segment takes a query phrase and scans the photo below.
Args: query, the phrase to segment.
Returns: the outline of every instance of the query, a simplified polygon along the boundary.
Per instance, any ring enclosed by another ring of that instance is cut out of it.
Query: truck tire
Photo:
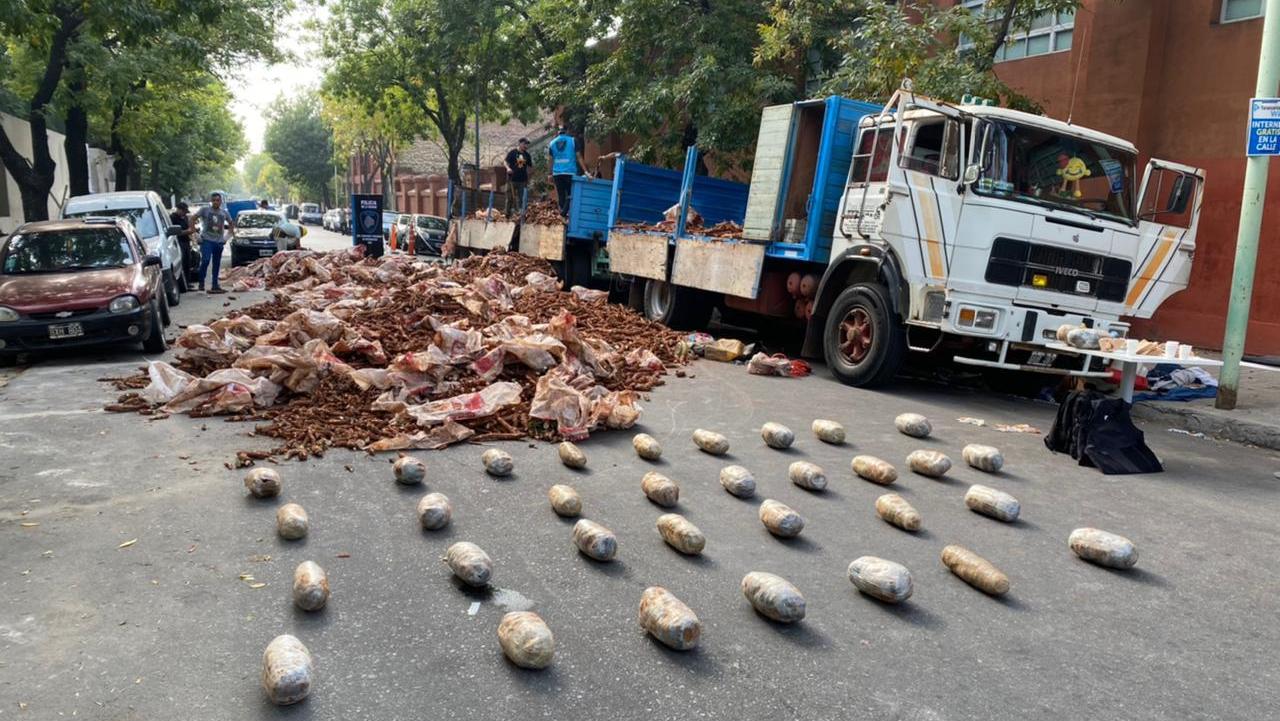
[[[161,319],[159,302],[153,299],[151,310],[151,326],[149,334],[142,342],[143,352],[150,354],[158,354],[167,351],[167,342],[164,335],[163,324]]]
[[[713,307],[709,294],[698,289],[675,285],[662,281],[648,279],[644,287],[643,313],[649,319],[678,330],[692,330],[705,328],[710,319]]]
[[[179,290],[174,276],[171,270],[165,270],[162,276],[163,290],[170,306],[178,306],[181,300]]]
[[[843,383],[857,387],[872,387],[884,385],[891,381],[901,366],[906,348],[905,330],[893,313],[887,290],[879,283],[861,283],[846,288],[835,300],[826,318],[823,340],[824,358],[833,375]]]

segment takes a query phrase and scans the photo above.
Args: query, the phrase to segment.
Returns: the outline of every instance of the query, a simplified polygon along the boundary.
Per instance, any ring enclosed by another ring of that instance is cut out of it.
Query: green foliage
[[[253,155],[246,159],[241,176],[246,191],[255,198],[301,200],[301,196],[286,178],[283,168],[266,152]]]
[[[268,115],[268,122],[264,137],[264,148],[280,166],[289,182],[296,185],[306,193],[308,198],[317,201],[324,200],[334,171],[331,162],[333,154],[330,132],[320,115],[320,103],[314,95],[304,95],[292,100],[279,98]]]
[[[761,27],[761,42],[756,58],[760,66],[798,63],[808,59],[800,53],[812,49],[818,56],[822,92],[885,101],[907,76],[912,78],[919,93],[957,102],[965,93],[1000,99],[1008,106],[1032,111],[1039,110],[1034,100],[1015,92],[993,73],[994,54],[1009,34],[1027,30],[1042,13],[1076,10],[1080,0],[989,0],[981,13],[972,13],[962,6],[939,7],[924,0],[889,3],[876,0],[770,0],[770,21]],[[968,39],[965,50],[958,48],[961,37]]]

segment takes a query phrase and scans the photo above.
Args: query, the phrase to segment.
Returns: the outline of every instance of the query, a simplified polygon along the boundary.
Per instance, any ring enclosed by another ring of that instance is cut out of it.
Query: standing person
[[[204,291],[205,285],[204,281],[206,269],[212,264],[212,268],[210,294],[226,292],[219,286],[219,275],[221,260],[225,243],[225,232],[229,229],[232,238],[235,238],[235,223],[228,212],[223,206],[223,194],[215,190],[210,197],[210,205],[201,208],[196,217],[201,221],[201,259],[197,274],[198,290]]]
[[[194,228],[194,218],[190,215],[188,204],[180,200],[175,206],[175,210],[170,213],[170,223],[185,229],[182,233],[178,234],[177,239],[180,249],[182,260],[182,271],[187,281],[192,281],[195,275],[195,271],[199,261],[192,244],[196,232]]]
[[[549,147],[552,167],[552,179],[555,187],[561,215],[567,218],[569,211],[570,195],[572,191],[572,179],[580,171],[589,178],[581,153],[577,148],[576,140],[568,133],[566,126],[560,125],[558,129],[558,135],[551,140]]]
[[[529,170],[532,160],[528,152],[529,142],[528,138],[520,138],[516,147],[509,152],[504,160],[508,178],[507,213],[510,217],[512,206],[519,208],[528,184]]]
[[[259,210],[269,210],[269,204],[266,198],[260,199],[257,206]]]

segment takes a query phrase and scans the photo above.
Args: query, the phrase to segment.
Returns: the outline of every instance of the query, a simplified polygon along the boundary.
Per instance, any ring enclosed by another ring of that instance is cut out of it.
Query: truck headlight
[[[977,308],[970,306],[963,306],[958,310],[956,326],[972,328],[990,331],[994,329],[999,318],[999,312],[993,309]]]
[[[19,318],[18,313],[11,308],[0,306],[0,322],[16,322]]]
[[[138,299],[132,295],[122,295],[112,300],[109,305],[108,310],[112,313],[122,313],[131,312],[137,310],[140,306]]]

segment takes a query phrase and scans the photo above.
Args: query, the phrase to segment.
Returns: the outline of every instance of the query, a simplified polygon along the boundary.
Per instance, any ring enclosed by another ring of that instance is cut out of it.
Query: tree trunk
[[[64,147],[68,165],[69,191],[72,197],[89,194],[89,173],[87,148],[88,116],[81,100],[86,90],[85,69],[77,61],[68,71],[68,86],[70,101],[65,117],[66,132]]]
[[[46,121],[44,113],[58,86],[67,63],[67,47],[77,34],[84,20],[80,13],[67,6],[59,5],[54,11],[61,22],[53,37],[43,74],[28,104],[28,119],[33,160],[28,160],[12,144],[5,131],[0,127],[0,160],[18,185],[22,199],[24,218],[27,222],[48,219],[48,201],[55,178],[56,166],[50,153]]]
[[[134,172],[134,162],[131,154],[126,151],[121,150],[116,155],[113,164],[115,171],[115,186],[114,190],[118,192],[131,189],[129,184]]]
[[[1005,8],[1004,13],[999,26],[994,36],[993,44],[988,55],[984,58],[985,62],[984,69],[989,70],[994,66],[995,58],[996,54],[1008,35],[1010,29],[1014,18],[1019,0],[1007,0],[1008,3]]]

